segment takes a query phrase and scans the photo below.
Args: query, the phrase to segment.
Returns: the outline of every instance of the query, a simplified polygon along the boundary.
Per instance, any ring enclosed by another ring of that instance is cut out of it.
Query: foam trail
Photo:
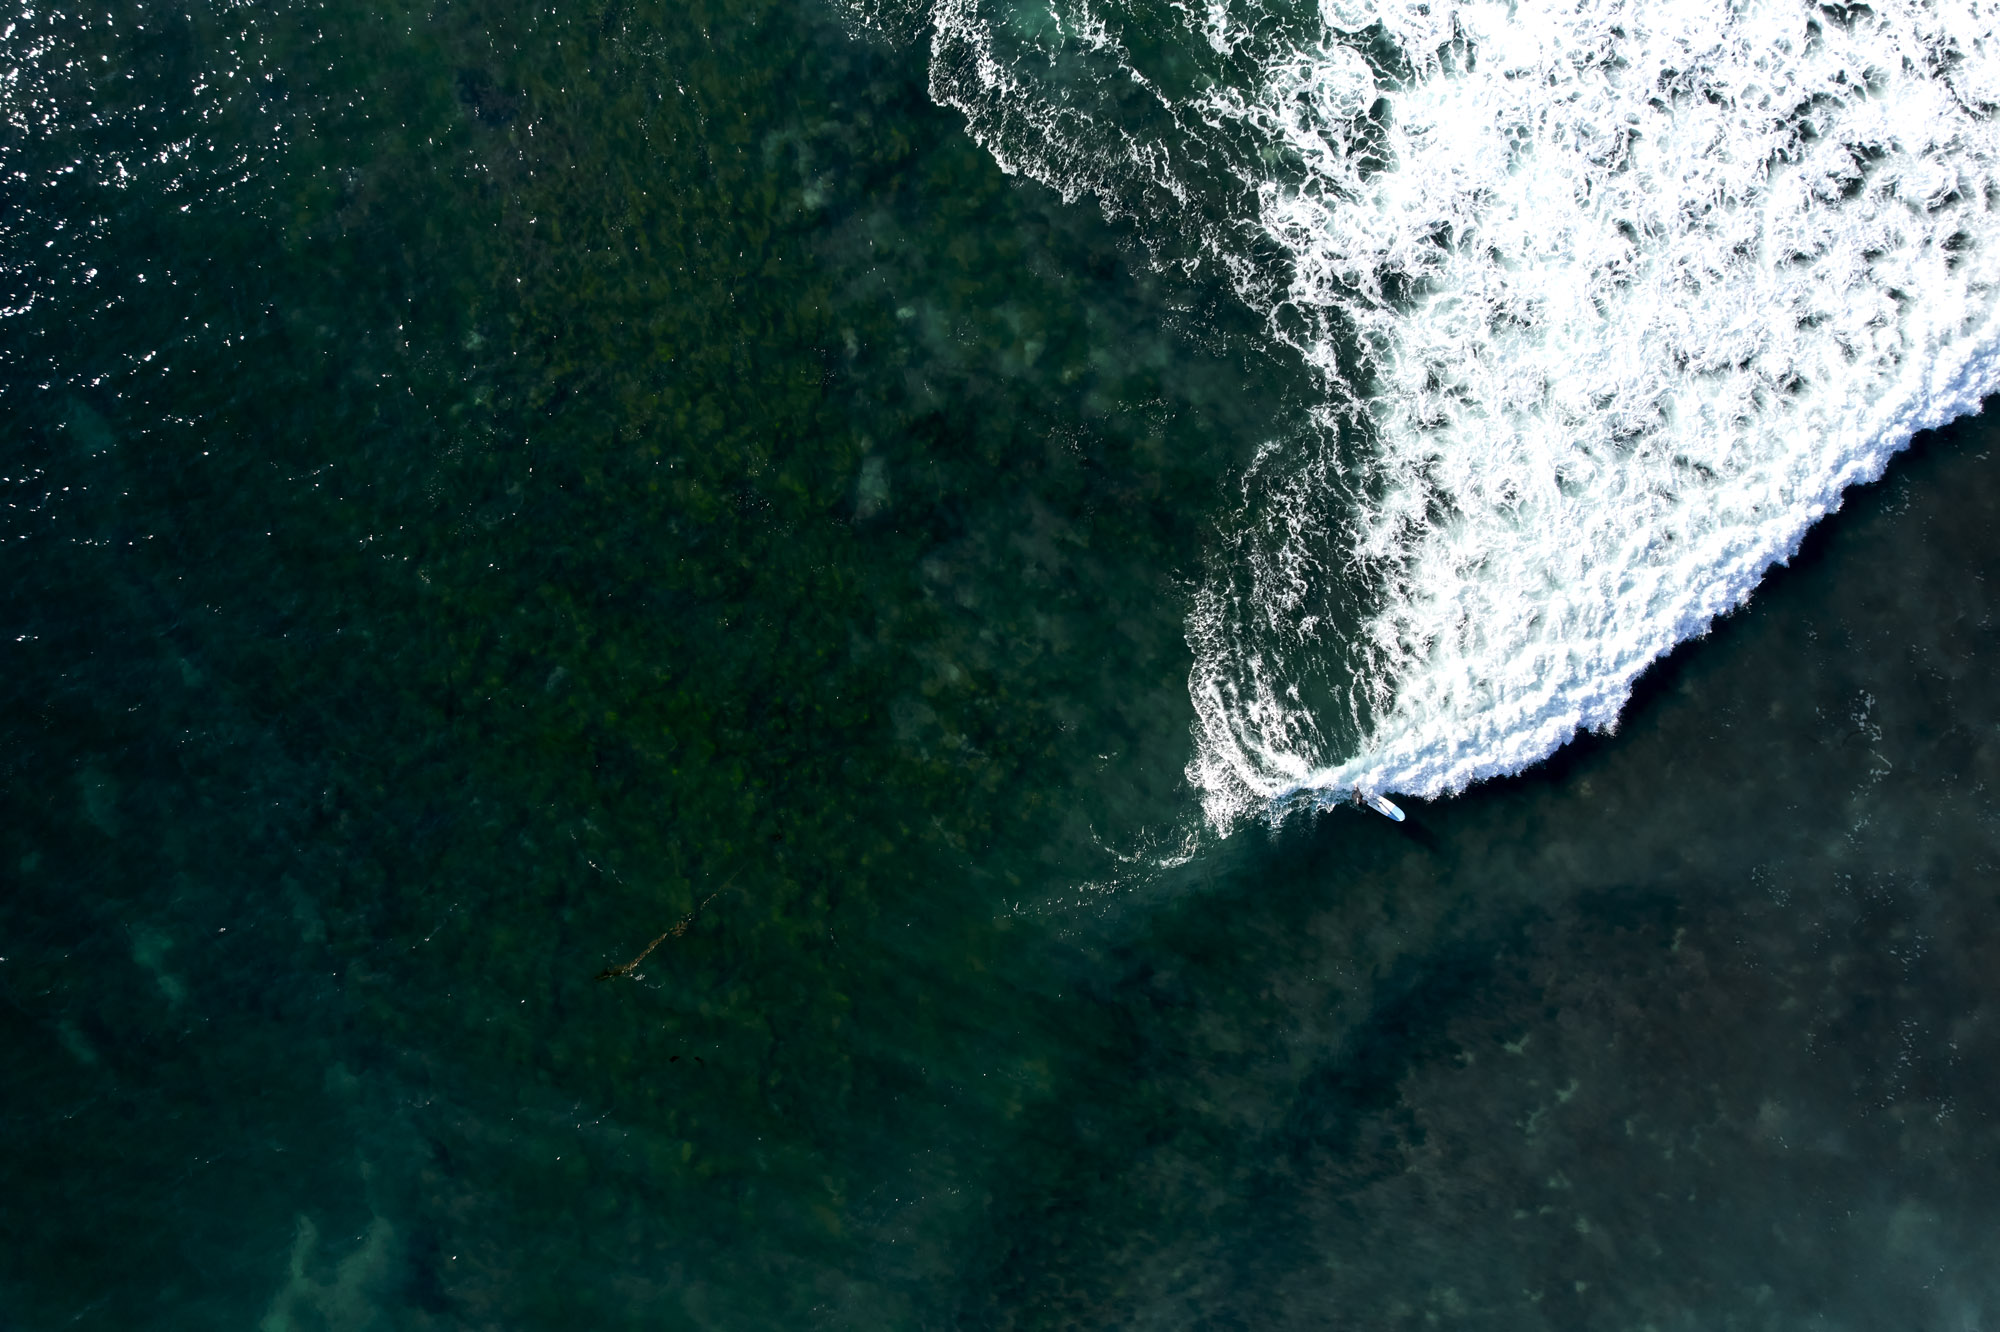
[[[1912,433],[1970,411],[2000,383],[2000,127],[1995,5],[1961,0],[1837,7],[1782,1],[1403,3],[1323,0],[1319,20],[1218,0],[1141,33],[1119,8],[1076,1],[1017,7],[944,0],[933,9],[933,94],[958,107],[1001,162],[1134,216],[1171,261],[1216,264],[1322,376],[1329,404],[1315,434],[1274,444],[1246,478],[1237,534],[1189,614],[1198,749],[1190,770],[1218,827],[1272,803],[1360,790],[1430,797],[1533,764],[1584,728],[1608,728],[1647,664],[1742,601],[1851,484],[1874,478]]]

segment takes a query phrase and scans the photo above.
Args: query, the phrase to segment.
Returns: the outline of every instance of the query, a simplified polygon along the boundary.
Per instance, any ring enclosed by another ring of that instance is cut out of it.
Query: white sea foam
[[[1995,4],[1945,0],[1843,8],[1777,0],[1502,0],[1496,3],[1326,1],[1312,31],[1222,0],[1183,9],[1182,51],[1208,60],[1200,77],[1175,79],[1137,67],[1115,9],[1076,0],[1020,9],[942,0],[934,9],[933,93],[959,108],[1002,163],[1135,215],[1157,233],[1204,209],[1201,247],[1323,376],[1328,404],[1318,436],[1274,444],[1247,477],[1238,536],[1190,613],[1198,753],[1190,768],[1216,824],[1304,793],[1391,792],[1432,796],[1535,763],[1584,728],[1609,728],[1646,665],[1738,604],[1852,484],[1873,478],[1914,432],[1971,411],[2000,384],[1999,49]],[[1334,585],[1366,600],[1359,616],[1328,615]],[[1332,659],[1345,682],[1313,678]]]

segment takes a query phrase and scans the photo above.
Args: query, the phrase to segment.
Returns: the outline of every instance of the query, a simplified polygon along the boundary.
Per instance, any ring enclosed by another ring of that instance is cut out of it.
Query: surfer
[[[1357,789],[1355,795],[1358,803],[1374,810],[1392,821],[1400,823],[1405,820],[1405,813],[1388,797],[1374,794]]]

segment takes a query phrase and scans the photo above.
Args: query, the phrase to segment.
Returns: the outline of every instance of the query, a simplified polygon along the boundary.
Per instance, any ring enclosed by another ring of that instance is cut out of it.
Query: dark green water
[[[1185,604],[1243,459],[1309,410],[1313,389],[1222,292],[1153,274],[1129,235],[998,169],[926,95],[921,45],[810,3],[493,3],[322,8],[121,5],[8,19],[0,395],[6,493],[0,842],[0,1328],[1068,1327],[1980,1328],[1997,1316],[1999,784],[2000,486],[1983,420],[1925,439],[1736,618],[1654,671],[1619,735],[1393,825],[1348,813],[1203,842],[1175,869],[1147,869],[1193,835]]]

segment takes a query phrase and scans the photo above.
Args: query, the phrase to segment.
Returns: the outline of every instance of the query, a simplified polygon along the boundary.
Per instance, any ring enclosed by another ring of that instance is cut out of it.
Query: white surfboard
[[[1405,820],[1404,812],[1392,801],[1387,797],[1363,792],[1362,800],[1370,807],[1391,820],[1399,823]]]

